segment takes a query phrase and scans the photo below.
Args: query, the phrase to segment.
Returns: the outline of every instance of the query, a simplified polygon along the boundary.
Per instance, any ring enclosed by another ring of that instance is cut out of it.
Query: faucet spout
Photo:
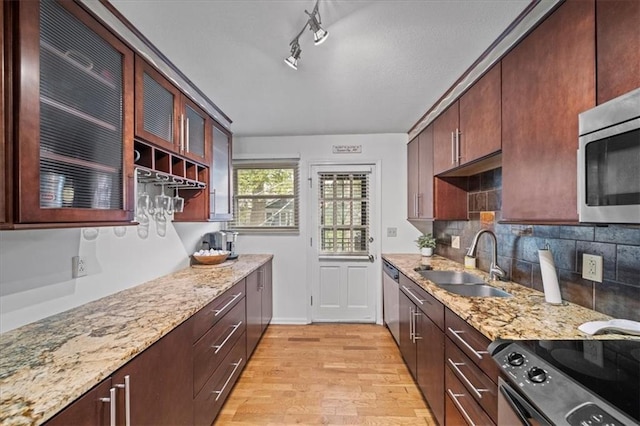
[[[495,234],[491,230],[487,229],[480,229],[474,237],[472,243],[467,252],[467,256],[476,257],[477,247],[479,239],[481,235],[486,234],[490,236],[493,242],[492,261],[489,269],[489,273],[490,279],[495,280],[506,279],[506,272],[498,265],[497,260],[497,239]]]

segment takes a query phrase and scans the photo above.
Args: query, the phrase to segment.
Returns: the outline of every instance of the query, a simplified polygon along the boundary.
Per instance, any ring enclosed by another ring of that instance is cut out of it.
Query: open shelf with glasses
[[[164,187],[178,193],[184,200],[184,211],[174,213],[174,221],[206,221],[208,217],[208,185],[209,171],[208,167],[190,160],[184,157],[139,140],[135,140],[134,147],[134,156],[136,172],[136,180],[138,184],[151,184]]]

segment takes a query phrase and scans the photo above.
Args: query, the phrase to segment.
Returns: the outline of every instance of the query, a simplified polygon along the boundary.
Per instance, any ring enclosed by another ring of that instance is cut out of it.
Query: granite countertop
[[[421,265],[421,256],[417,254],[384,254],[382,257],[398,268],[402,273],[415,282],[440,301],[447,307],[492,341],[496,339],[535,340],[607,338],[633,339],[633,336],[613,335],[592,336],[578,330],[578,326],[584,322],[600,320],[611,320],[609,316],[575,304],[552,305],[545,302],[543,293],[513,282],[491,281],[487,273],[480,270],[467,270],[463,265],[439,256],[432,257],[430,263],[434,270],[451,270],[466,271],[482,277],[486,283],[510,293],[513,297],[506,298],[498,297],[465,297],[448,292],[420,275],[413,269]]]
[[[30,425],[44,422],[129,361],[270,259],[273,255],[241,255],[232,265],[197,269],[190,267],[16,329],[0,335],[0,425]]]

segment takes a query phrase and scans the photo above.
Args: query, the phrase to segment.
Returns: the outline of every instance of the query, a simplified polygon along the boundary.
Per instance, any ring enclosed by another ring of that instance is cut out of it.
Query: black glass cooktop
[[[640,423],[640,339],[636,340],[583,340],[533,341],[517,342],[526,346],[533,352],[558,369],[578,383],[608,402]]]

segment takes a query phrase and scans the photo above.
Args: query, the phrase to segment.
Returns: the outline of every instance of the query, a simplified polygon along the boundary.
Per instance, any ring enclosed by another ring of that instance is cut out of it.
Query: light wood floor
[[[435,421],[403,362],[400,352],[387,329],[379,325],[341,324],[315,324],[306,326],[286,325],[270,325],[216,420],[215,425],[275,425],[298,424],[310,425],[329,424],[339,425],[352,424],[385,425],[433,425]]]

